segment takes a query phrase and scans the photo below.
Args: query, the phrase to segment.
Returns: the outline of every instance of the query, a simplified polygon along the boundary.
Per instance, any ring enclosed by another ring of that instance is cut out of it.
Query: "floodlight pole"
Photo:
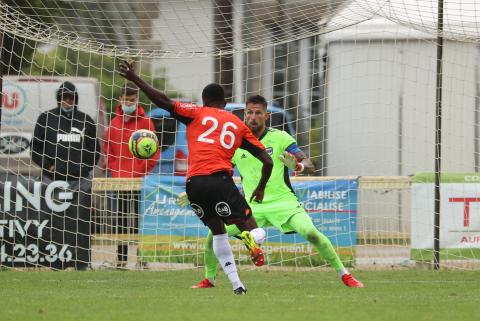
[[[226,100],[230,102],[233,101],[233,87],[234,77],[233,64],[234,66],[233,45],[234,38],[233,31],[233,0],[213,0],[214,8],[214,45],[215,49],[214,66],[214,70],[215,82],[220,84],[224,88]]]
[[[477,66],[475,70],[475,99],[474,122],[474,172],[480,172],[480,148],[479,144],[480,138],[480,72]],[[476,48],[477,55],[476,56],[477,65],[479,64],[480,60],[480,45],[477,45]]]
[[[442,80],[443,72],[442,68],[443,58],[443,18],[444,0],[438,0],[437,52],[436,77],[436,103],[435,126],[435,181],[434,214],[434,255],[433,259],[434,269],[437,270],[440,268],[440,205],[441,165],[441,146],[442,112],[442,86],[443,88]]]

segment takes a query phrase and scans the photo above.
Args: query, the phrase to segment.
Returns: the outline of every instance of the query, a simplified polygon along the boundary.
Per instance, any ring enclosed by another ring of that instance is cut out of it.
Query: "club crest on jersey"
[[[273,153],[273,147],[270,147],[266,148],[266,152],[269,153],[267,154],[271,156]]]
[[[231,210],[228,204],[224,202],[220,202],[215,205],[215,209],[216,213],[220,216],[230,216],[231,214]]]
[[[197,204],[195,203],[191,203],[191,207],[194,213],[200,218],[202,218],[204,216],[204,212],[202,208]]]
[[[244,152],[241,156],[241,159],[246,159],[247,157],[247,156]]]

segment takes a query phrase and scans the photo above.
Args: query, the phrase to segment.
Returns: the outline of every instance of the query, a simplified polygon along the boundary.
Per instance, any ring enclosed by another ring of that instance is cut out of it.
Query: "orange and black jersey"
[[[249,128],[236,116],[229,112],[222,109],[198,106],[191,104],[182,103],[174,101],[173,117],[186,124],[187,130],[187,141],[189,153],[187,178],[200,175],[209,175],[216,172],[226,171],[233,175],[231,160],[236,150],[240,147],[248,151],[255,156],[265,149],[264,145],[254,136]]]

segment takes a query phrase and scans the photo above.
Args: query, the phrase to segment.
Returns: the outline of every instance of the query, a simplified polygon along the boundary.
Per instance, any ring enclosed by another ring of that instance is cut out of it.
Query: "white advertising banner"
[[[440,191],[441,204],[440,221],[440,248],[480,248],[480,182],[471,179],[473,176],[466,175],[462,183],[442,183]],[[434,221],[434,183],[413,183],[412,188],[411,247],[418,249],[429,249],[433,248]]]

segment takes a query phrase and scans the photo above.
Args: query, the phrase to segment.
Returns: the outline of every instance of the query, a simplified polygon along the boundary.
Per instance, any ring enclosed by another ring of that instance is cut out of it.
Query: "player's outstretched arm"
[[[154,104],[163,109],[173,114],[174,104],[172,100],[162,92],[154,88],[147,83],[136,74],[133,68],[132,62],[125,61],[120,63],[119,70],[119,74],[123,77],[135,83],[147,96]]]
[[[311,160],[309,159],[303,151],[301,151],[294,154],[294,155],[298,163],[303,165],[304,169],[302,173],[309,174],[314,174],[315,172],[315,167]]]
[[[290,153],[286,151],[278,158],[290,169],[299,172],[307,174],[315,174],[315,169],[314,165],[311,161],[305,154],[302,150],[294,154]]]
[[[262,168],[262,175],[259,182],[250,199],[250,203],[253,200],[259,203],[263,202],[265,188],[272,171],[273,166],[273,162],[271,158],[265,150],[262,150],[259,154],[254,156],[261,161],[263,165]]]

